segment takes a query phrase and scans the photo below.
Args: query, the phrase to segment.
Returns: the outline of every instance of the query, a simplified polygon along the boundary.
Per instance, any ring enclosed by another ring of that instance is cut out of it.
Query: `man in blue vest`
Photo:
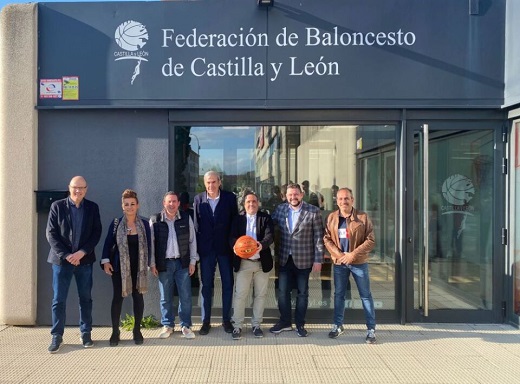
[[[219,189],[221,185],[220,175],[214,171],[209,171],[204,176],[205,191],[194,197],[194,218],[197,235],[197,244],[200,257],[200,263],[202,286],[201,290],[202,296],[202,326],[198,334],[207,335],[211,327],[211,312],[213,297],[215,272],[218,263],[222,286],[222,325],[227,333],[232,333],[234,329],[231,320],[231,313],[233,290],[233,277],[232,262],[233,252],[229,242],[232,220],[238,213],[238,209],[236,197],[233,193]]]
[[[180,202],[179,195],[175,192],[169,191],[163,196],[163,210],[150,218],[152,245],[151,270],[154,275],[159,277],[159,285],[161,297],[161,322],[163,326],[159,338],[168,338],[174,330],[174,313],[173,309],[174,285],[176,286],[179,296],[178,312],[180,320],[182,337],[192,339],[196,336],[191,329],[192,324],[191,315],[192,310],[191,277],[195,271],[195,267],[198,259],[196,239],[193,221],[188,213],[179,210]]]

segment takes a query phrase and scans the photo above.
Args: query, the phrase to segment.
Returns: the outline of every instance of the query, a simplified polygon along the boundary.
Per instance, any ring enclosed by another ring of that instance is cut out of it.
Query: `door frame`
[[[458,119],[440,120],[432,116],[413,116],[405,122],[405,185],[406,197],[404,203],[404,211],[405,227],[403,239],[404,261],[403,291],[404,307],[404,322],[445,322],[464,323],[502,323],[505,319],[504,314],[505,292],[504,288],[506,251],[505,247],[501,242],[501,230],[505,225],[505,176],[501,170],[502,159],[505,154],[505,145],[503,141],[503,131],[504,119],[496,115],[492,118],[472,119]],[[460,309],[430,310],[427,318],[420,309],[414,308],[414,205],[414,133],[418,132],[424,124],[428,124],[430,129],[449,131],[469,130],[473,131],[484,130],[493,130],[494,150],[494,165],[495,195],[493,204],[494,220],[492,231],[492,235],[495,240],[493,244],[493,252],[495,256],[492,261],[492,285],[494,289],[492,293],[493,302],[491,310],[464,310]]]

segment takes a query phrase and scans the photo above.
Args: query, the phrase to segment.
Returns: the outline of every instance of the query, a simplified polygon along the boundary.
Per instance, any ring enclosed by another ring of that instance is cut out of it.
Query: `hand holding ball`
[[[251,257],[256,254],[259,250],[258,244],[256,240],[248,235],[244,235],[237,239],[233,248],[236,255],[242,258],[247,259]]]

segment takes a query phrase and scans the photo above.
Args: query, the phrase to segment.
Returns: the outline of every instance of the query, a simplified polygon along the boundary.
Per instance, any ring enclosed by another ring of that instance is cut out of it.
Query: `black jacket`
[[[260,253],[260,260],[263,272],[268,272],[272,270],[273,266],[273,258],[271,254],[270,246],[273,242],[274,238],[274,228],[272,220],[269,214],[259,211],[256,213],[256,229],[257,241],[262,244],[262,250]],[[246,214],[242,213],[234,218],[231,229],[231,235],[229,241],[231,247],[233,247],[238,238],[246,234],[247,221]],[[235,255],[233,257],[233,265],[235,272],[239,271],[242,258]]]
[[[63,262],[68,262],[64,259],[72,253],[72,220],[70,210],[71,201],[67,198],[56,201],[52,204],[49,213],[46,231],[46,236],[51,248],[48,257],[47,262],[54,264],[59,265]],[[80,261],[80,265],[91,264],[95,262],[95,248],[99,241],[101,236],[102,230],[98,205],[90,200],[83,199],[83,222],[79,244],[79,250],[83,250],[86,254]]]
[[[116,251],[114,256],[114,260],[110,260],[110,250],[115,243],[117,242],[116,238],[116,234],[114,234],[114,229],[115,219],[113,219],[108,229],[104,244],[101,262],[104,259],[109,259],[112,264],[114,271],[119,272],[120,268],[120,257],[119,250],[116,246]],[[151,254],[151,230],[148,222],[145,218],[139,217],[141,220],[145,229],[145,233],[147,242],[148,254],[148,265],[150,264]],[[119,217],[118,220],[118,226],[122,223],[123,217]],[[100,263],[100,265],[103,270],[104,266]],[[117,232],[117,226],[116,229]]]

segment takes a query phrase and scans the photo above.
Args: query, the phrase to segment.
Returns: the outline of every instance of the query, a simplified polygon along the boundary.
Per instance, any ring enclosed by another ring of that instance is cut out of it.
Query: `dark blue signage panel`
[[[504,79],[505,1],[501,0],[482,2],[477,14],[470,14],[469,0],[443,0],[429,1],[407,0],[276,0],[273,8],[258,7],[255,0],[203,0],[166,2],[39,3],[39,75],[38,94],[40,106],[72,107],[87,106],[195,108],[434,107],[499,107],[504,101]]]

